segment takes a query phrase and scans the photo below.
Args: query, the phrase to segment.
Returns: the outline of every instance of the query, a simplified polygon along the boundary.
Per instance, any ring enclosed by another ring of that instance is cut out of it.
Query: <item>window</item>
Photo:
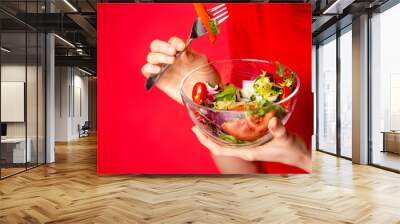
[[[0,66],[0,88],[1,92],[0,103],[1,120],[0,118],[2,137],[0,147],[0,178],[4,178],[37,166],[46,162],[45,161],[45,60],[46,56],[45,51],[45,34],[27,26],[19,22],[14,23],[15,18],[12,17],[0,11],[0,16],[9,23],[0,23],[0,45],[1,49]],[[42,9],[43,1],[34,1],[26,2],[20,1],[17,8],[13,7],[20,15],[27,13],[39,13]],[[5,6],[15,6],[15,2],[10,1],[6,2],[0,1],[0,7]]]
[[[340,95],[340,154],[345,157],[352,158],[352,33],[351,26],[350,26],[341,31],[340,42]]]
[[[317,137],[317,148],[320,150],[332,153],[336,153],[336,115],[336,79],[337,75],[336,68],[336,36],[333,36],[319,45],[317,53],[318,55],[318,76],[317,91],[318,113],[318,122],[317,126],[318,130]]]
[[[370,159],[373,164],[397,170],[400,170],[400,105],[399,101],[400,89],[400,66],[398,53],[400,52],[400,33],[398,30],[398,23],[400,20],[400,4],[399,4],[379,14],[375,14],[371,19],[371,75],[370,84],[371,88],[370,109],[370,118],[371,122],[370,129],[370,135],[372,143],[370,157]]]

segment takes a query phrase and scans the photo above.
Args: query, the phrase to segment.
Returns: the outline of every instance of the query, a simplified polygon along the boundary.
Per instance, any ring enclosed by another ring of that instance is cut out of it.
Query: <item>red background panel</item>
[[[141,66],[145,63],[151,41],[155,39],[167,40],[172,36],[186,38],[196,14],[191,4],[158,4],[154,3],[130,4],[103,3],[98,5],[98,173],[103,174],[214,174],[219,173],[211,158],[207,149],[200,145],[191,130],[193,124],[183,107],[155,88],[148,92],[144,88],[145,79],[140,73]],[[301,82],[298,105],[287,125],[288,129],[300,135],[310,146],[313,124],[313,106],[311,88],[311,4],[274,4],[244,3],[242,4],[227,4],[230,17],[221,27],[221,32],[215,44],[210,44],[206,37],[193,41],[192,46],[195,50],[207,55],[210,61],[231,58],[255,58],[273,61],[277,60],[293,69],[300,76]],[[266,173],[299,173],[304,172],[296,168],[276,163],[264,163]]]

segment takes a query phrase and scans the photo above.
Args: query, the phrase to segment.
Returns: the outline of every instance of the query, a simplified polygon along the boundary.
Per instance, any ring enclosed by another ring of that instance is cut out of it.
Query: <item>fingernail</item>
[[[175,48],[171,47],[168,47],[168,51],[170,54],[174,54],[175,52]]]
[[[172,63],[171,64],[173,63],[175,58],[173,57],[168,57],[167,59],[168,63]]]
[[[156,73],[160,72],[160,68],[161,67],[155,66],[152,68],[154,73]]]
[[[179,43],[178,46],[180,49],[184,49],[185,48],[185,44],[183,43]]]

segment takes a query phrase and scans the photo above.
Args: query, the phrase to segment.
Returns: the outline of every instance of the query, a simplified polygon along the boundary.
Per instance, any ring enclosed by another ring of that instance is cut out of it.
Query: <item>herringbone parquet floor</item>
[[[351,162],[318,152],[314,154],[314,173],[310,175],[291,175],[287,176],[273,175],[197,176],[97,176],[96,171],[96,141],[94,136],[80,141],[57,145],[57,163],[40,167],[7,179],[0,181],[0,223],[158,223],[308,223],[369,223],[373,224],[400,223],[400,175],[367,166],[352,165]]]

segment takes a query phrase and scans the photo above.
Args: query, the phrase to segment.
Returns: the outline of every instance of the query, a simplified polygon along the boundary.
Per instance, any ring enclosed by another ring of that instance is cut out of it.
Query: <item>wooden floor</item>
[[[27,163],[26,166],[28,167],[25,167],[25,164],[18,164],[17,167],[9,167],[9,166],[1,168],[1,178],[5,178],[9,176],[14,175],[18,173],[23,172],[27,169],[31,169],[37,166],[37,164],[35,163]]]
[[[197,176],[97,176],[96,171],[96,139],[92,137],[80,141],[57,145],[57,163],[40,167],[0,181],[0,223],[153,223],[303,223],[400,223],[400,175],[368,166],[352,165],[350,161],[345,160],[321,153],[314,153],[314,173],[310,175],[291,175],[287,176],[271,175]]]
[[[26,170],[24,166],[23,168],[1,168],[1,174],[2,176],[1,175],[2,178],[5,177],[21,172]]]

